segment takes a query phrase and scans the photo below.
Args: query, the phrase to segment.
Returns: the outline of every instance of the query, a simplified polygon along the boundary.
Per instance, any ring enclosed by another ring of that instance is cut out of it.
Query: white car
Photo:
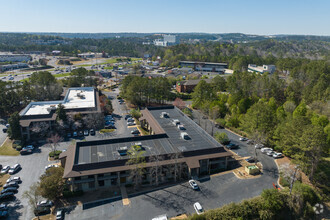
[[[13,181],[19,183],[21,182],[21,181],[20,177],[11,177],[5,182],[8,183]]]
[[[263,153],[267,153],[268,151],[272,151],[272,149],[270,148],[262,148],[261,151]]]
[[[21,169],[21,165],[19,164],[15,164],[13,167],[12,166],[8,172],[10,175],[14,174],[15,173],[19,170]]]
[[[195,202],[197,203],[194,203],[194,208],[197,214],[199,215],[204,213],[204,211],[202,207],[199,202]]]
[[[8,172],[10,168],[10,166],[6,165],[8,166],[3,167],[1,171],[1,174],[4,174]]]
[[[255,147],[256,149],[260,149],[264,147],[264,145],[262,144],[256,144]]]
[[[276,152],[272,151],[269,151],[266,153],[267,155],[272,157]]]
[[[279,158],[283,157],[282,153],[274,153],[273,156],[273,158]]]
[[[244,137],[239,138],[240,141],[247,141],[248,139]]]
[[[195,190],[197,190],[199,188],[196,182],[194,181],[196,180],[189,180],[189,185]]]
[[[45,168],[45,170],[47,170],[53,167],[59,167],[59,165],[55,164],[49,164],[51,165],[47,165]]]

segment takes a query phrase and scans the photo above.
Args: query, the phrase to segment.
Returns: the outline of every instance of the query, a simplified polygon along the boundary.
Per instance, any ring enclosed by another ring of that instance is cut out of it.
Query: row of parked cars
[[[0,165],[1,170],[0,172],[1,174],[5,174],[7,173],[11,175],[15,174],[16,173],[21,169],[21,165],[19,164],[15,164],[15,165],[11,167],[9,165],[2,167],[4,166]]]
[[[108,129],[115,129],[115,120],[112,115],[106,115],[105,118],[105,128]]]
[[[92,136],[95,135],[95,130],[93,129],[89,129],[91,130],[86,129],[86,130],[75,131],[71,133],[67,133],[67,137],[69,138],[74,137],[82,137],[92,135]]]
[[[260,149],[261,152],[268,155],[269,156],[273,157],[274,158],[279,158],[283,157],[283,154],[275,151],[271,148],[266,147],[262,144],[261,144],[258,143],[254,145],[255,149]],[[242,137],[241,136],[240,141],[246,141],[248,145],[249,144],[254,144],[254,141],[252,140],[250,140],[244,137]]]

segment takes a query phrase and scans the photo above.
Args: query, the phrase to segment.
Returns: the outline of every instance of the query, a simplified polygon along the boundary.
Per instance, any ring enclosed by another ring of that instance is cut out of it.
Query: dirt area
[[[3,174],[5,175],[1,175],[0,178],[0,191],[3,190],[3,186],[6,182],[10,176],[9,174]]]
[[[169,219],[172,220],[177,220],[182,219],[186,219],[189,217],[185,214],[182,214],[182,215],[171,218]]]

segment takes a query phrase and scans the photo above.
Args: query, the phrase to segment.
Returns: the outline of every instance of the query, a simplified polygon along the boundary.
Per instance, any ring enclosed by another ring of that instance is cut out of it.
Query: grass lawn
[[[12,142],[14,142],[8,138],[7,138],[3,145],[0,148],[0,155],[14,156],[18,156],[19,155],[19,151],[15,150],[12,146]]]
[[[60,73],[62,74],[57,74],[53,75],[55,78],[68,76],[71,74],[69,73]]]

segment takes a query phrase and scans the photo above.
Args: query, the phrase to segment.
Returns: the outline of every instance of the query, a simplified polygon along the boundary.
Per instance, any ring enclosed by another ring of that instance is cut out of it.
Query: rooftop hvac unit
[[[180,121],[177,119],[173,119],[173,121],[172,122],[174,126],[178,126],[176,125],[180,124]]]
[[[180,136],[181,136],[182,139],[188,139],[189,136],[188,135],[186,132],[181,132]]]
[[[169,116],[170,115],[166,112],[161,112],[160,118],[168,118]]]
[[[185,129],[184,125],[180,125],[180,124],[177,126],[179,130],[185,130]]]

